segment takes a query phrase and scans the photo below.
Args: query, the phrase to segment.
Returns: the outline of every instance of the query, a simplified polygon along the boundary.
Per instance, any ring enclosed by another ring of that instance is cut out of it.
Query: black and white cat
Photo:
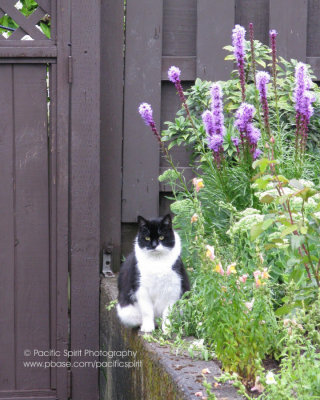
[[[139,228],[135,243],[134,250],[127,258],[121,267],[118,279],[118,286],[119,290],[117,312],[120,319],[123,324],[130,327],[141,327],[142,332],[152,332],[155,328],[155,318],[162,317],[162,328],[165,332],[169,322],[167,318],[170,308],[185,292],[190,290],[189,280],[180,257],[181,249],[180,236],[173,230],[170,214],[162,218],[147,220],[139,215],[138,220]]]

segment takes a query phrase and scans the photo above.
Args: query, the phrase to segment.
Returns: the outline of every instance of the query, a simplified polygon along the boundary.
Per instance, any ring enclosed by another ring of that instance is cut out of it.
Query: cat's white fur
[[[152,251],[140,248],[137,242],[135,244],[135,253],[137,261],[137,267],[140,273],[140,285],[136,293],[136,298],[137,302],[133,305],[122,307],[118,304],[117,309],[118,316],[124,325],[132,327],[141,326],[141,331],[146,332],[152,332],[155,328],[154,318],[162,317],[162,328],[165,332],[169,324],[167,317],[171,306],[181,297],[181,279],[177,273],[172,268],[181,252],[181,241],[178,234],[174,231],[175,239],[175,243],[174,247],[170,249],[159,244],[156,249]]]

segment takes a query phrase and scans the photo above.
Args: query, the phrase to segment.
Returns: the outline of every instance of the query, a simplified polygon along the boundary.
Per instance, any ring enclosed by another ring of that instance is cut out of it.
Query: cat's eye
[[[147,236],[146,235],[145,240],[150,241],[151,240],[149,236]]]
[[[164,236],[159,236],[159,240],[161,241],[164,240]]]

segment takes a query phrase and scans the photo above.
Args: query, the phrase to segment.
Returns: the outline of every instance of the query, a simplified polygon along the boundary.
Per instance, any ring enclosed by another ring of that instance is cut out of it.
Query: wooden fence
[[[124,253],[128,252],[136,229],[135,221],[138,214],[149,217],[164,213],[169,209],[165,196],[166,187],[158,183],[157,178],[165,166],[159,155],[158,145],[149,128],[144,125],[137,112],[139,104],[145,101],[152,104],[157,125],[163,127],[164,121],[172,120],[180,104],[173,85],[167,79],[167,70],[172,64],[181,68],[184,88],[190,86],[196,77],[211,80],[227,79],[232,65],[224,60],[226,53],[221,47],[231,43],[231,30],[237,22],[247,29],[250,21],[254,23],[255,37],[265,43],[269,41],[269,29],[276,29],[279,34],[277,38],[279,55],[289,58],[295,58],[311,64],[320,80],[320,2],[315,0],[163,0],[128,0],[125,12],[125,33],[123,29],[123,2],[112,2],[105,2],[102,17],[102,45],[109,50],[102,54],[102,101],[101,105],[102,123],[102,156],[101,165],[102,213],[103,221],[101,233],[103,247],[113,253],[114,269],[118,268],[122,241]],[[173,149],[173,156],[182,168],[188,166],[188,154],[185,148]],[[111,149],[113,156],[112,161],[105,156]],[[114,63],[108,65],[107,59],[111,55]]]

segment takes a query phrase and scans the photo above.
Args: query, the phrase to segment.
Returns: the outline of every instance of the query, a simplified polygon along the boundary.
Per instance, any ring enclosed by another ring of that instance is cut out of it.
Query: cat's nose
[[[152,241],[151,245],[152,249],[155,249],[156,248],[158,244],[157,241]]]

